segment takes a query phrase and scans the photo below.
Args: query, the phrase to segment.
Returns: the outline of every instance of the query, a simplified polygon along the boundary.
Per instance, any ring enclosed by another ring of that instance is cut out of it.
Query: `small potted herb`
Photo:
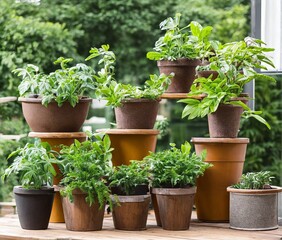
[[[165,34],[156,41],[154,49],[156,51],[147,52],[147,58],[151,60],[158,60],[157,64],[161,73],[168,74],[172,72],[175,74],[169,87],[166,92],[169,93],[185,93],[189,92],[191,84],[193,83],[196,73],[195,68],[204,63],[206,58],[213,54],[212,48],[215,43],[209,40],[210,35],[212,30],[212,26],[203,27],[197,22],[193,21],[189,24],[183,27],[180,26],[181,13],[177,13],[174,18],[170,17],[160,23],[160,28],[165,31]]]
[[[35,132],[75,132],[79,130],[83,123],[87,115],[90,103],[91,103],[92,99],[84,96],[95,89],[95,71],[91,68],[84,64],[80,63],[70,67],[66,66],[73,60],[61,57],[54,62],[61,65],[62,68],[48,74],[41,73],[36,65],[29,64],[24,68],[20,68],[12,71],[23,78],[18,88],[20,95],[19,101],[22,103],[23,113],[26,120],[31,129]]]
[[[77,140],[69,146],[62,146],[60,153],[60,167],[63,177],[60,183],[60,192],[63,197],[62,202],[64,215],[67,229],[75,231],[86,231],[101,230],[103,222],[105,208],[105,204],[109,202],[111,207],[110,191],[107,185],[107,177],[110,170],[111,150],[109,137],[106,135],[103,137],[99,135],[95,135],[88,140],[81,143]]]
[[[150,195],[147,195],[148,189],[148,170],[147,166],[145,166],[143,161],[131,161],[130,165],[121,165],[113,168],[113,172],[109,177],[110,186],[112,194],[112,199],[115,203],[113,210],[113,217],[114,225],[116,229],[137,231],[146,229],[146,225],[150,201]]]
[[[14,158],[13,162],[5,171],[3,178],[9,177],[12,173],[18,174],[21,186],[15,186],[13,190],[15,197],[18,215],[21,227],[24,229],[35,230],[47,229],[51,212],[54,195],[55,194],[53,186],[53,178],[56,174],[53,164],[57,163],[56,157],[49,144],[38,141],[33,144],[28,142],[23,148],[20,148],[10,154],[7,159]]]
[[[117,125],[117,128],[122,129],[152,129],[156,121],[157,114],[159,107],[160,96],[162,95],[169,85],[172,75],[167,76],[163,74],[159,76],[155,75],[150,75],[150,77],[145,83],[143,88],[129,84],[125,84],[118,82],[114,79],[114,72],[115,54],[111,51],[109,51],[109,45],[102,45],[102,48],[92,48],[90,51],[91,55],[86,60],[98,57],[101,57],[100,63],[104,64],[103,69],[98,74],[96,78],[97,82],[96,97],[107,101],[107,105],[115,108],[115,113]]]
[[[269,171],[262,171],[260,172],[250,172],[242,175],[239,183],[227,188],[227,190],[230,194],[230,227],[234,229],[245,230],[270,230],[278,228],[278,193],[282,191],[282,187],[270,186],[272,178]]]
[[[171,149],[149,154],[151,155],[144,158],[149,167],[150,179],[150,184],[152,188],[152,194],[155,194],[157,203],[154,207],[160,215],[160,221],[163,229],[170,230],[185,230],[189,229],[192,210],[194,200],[194,196],[196,192],[196,180],[199,176],[203,175],[206,169],[211,166],[209,163],[204,162],[206,153],[205,151],[199,156],[191,152],[191,145],[186,141],[179,150],[174,144],[171,144]]]

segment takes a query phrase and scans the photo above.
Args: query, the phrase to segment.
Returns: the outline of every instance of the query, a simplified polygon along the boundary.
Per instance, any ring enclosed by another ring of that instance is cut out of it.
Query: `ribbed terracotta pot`
[[[60,152],[60,145],[65,145],[69,146],[73,143],[75,139],[81,142],[85,141],[86,139],[86,134],[83,132],[64,132],[66,133],[58,132],[30,132],[28,136],[31,137],[36,138],[40,138],[42,142],[47,142],[51,145],[52,149],[58,152]],[[55,223],[63,223],[65,222],[64,218],[63,211],[60,194],[56,188],[55,189],[55,193],[53,205],[50,218],[50,222]],[[57,165],[54,165],[55,168],[57,173],[57,177],[56,175],[53,180],[53,184],[55,185],[59,184],[60,181],[62,177],[61,178],[61,173]]]
[[[161,224],[163,229],[168,230],[185,230],[189,229],[190,225],[192,210],[194,202],[194,198],[196,191],[196,187],[192,187],[190,188],[152,188],[152,193],[156,195],[157,202],[159,210]]]
[[[147,221],[148,213],[150,202],[150,195],[140,195],[120,196],[118,195],[114,196],[112,195],[111,197],[115,205],[113,212],[113,219],[115,228],[121,230],[136,231],[145,230]],[[115,203],[118,198],[118,205]]]
[[[278,228],[278,193],[282,191],[281,187],[272,186],[272,189],[235,189],[228,186],[227,190],[230,194],[230,227],[234,229],[243,230],[272,230]]]
[[[151,152],[155,151],[157,141],[157,137],[159,132],[158,130],[150,129],[100,129],[96,132],[103,132],[109,135],[111,142],[111,147],[114,148],[112,155],[112,162],[114,166],[125,165],[129,165],[131,160],[141,160]]]
[[[147,99],[129,99],[122,101],[122,106],[115,108],[115,112],[117,127],[119,129],[153,129],[155,124],[159,106],[160,99],[155,100]]]
[[[23,115],[32,131],[37,132],[75,132],[79,131],[81,127],[87,116],[90,104],[93,100],[89,98],[84,98],[80,100],[75,107],[72,107],[69,102],[65,102],[60,108],[56,102],[52,102],[46,107],[41,104],[41,98],[18,98],[22,105]]]
[[[23,188],[19,186],[15,186],[13,191],[14,193],[17,209],[20,224],[23,229],[34,230],[42,230],[48,228],[49,221],[54,195],[54,188],[44,188],[37,190],[28,190]]]
[[[70,202],[67,197],[62,197],[62,201],[64,214],[65,218],[66,226],[67,229],[73,231],[97,231],[102,229],[103,222],[104,216],[105,206],[100,208],[97,198],[91,206],[85,201],[86,194],[78,190],[73,190],[73,202]]]
[[[161,60],[157,62],[157,65],[159,69],[159,72],[168,75],[173,72],[175,74],[173,78],[172,79],[171,83],[166,92],[169,93],[188,93],[192,84],[196,77],[196,67],[201,64],[201,60],[192,60],[184,58],[180,59],[178,59],[173,61],[165,60]]]
[[[226,190],[227,187],[237,183],[242,175],[243,168],[247,146],[249,142],[249,138],[192,138],[191,142],[195,145],[196,154],[201,154],[202,150],[207,150],[206,162],[213,164],[214,165],[206,170],[203,176],[199,177],[197,181],[197,192],[195,200],[197,214],[198,220],[209,222],[229,222],[229,195]]]

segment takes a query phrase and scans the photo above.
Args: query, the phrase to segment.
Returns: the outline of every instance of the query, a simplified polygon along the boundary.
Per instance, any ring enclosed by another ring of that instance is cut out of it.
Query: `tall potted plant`
[[[22,103],[23,113],[26,120],[32,131],[39,132],[77,132],[82,125],[87,115],[90,103],[93,100],[84,96],[94,90],[95,86],[94,70],[86,65],[81,63],[77,64],[71,68],[66,65],[73,60],[61,57],[54,62],[61,65],[62,68],[48,74],[41,73],[36,65],[29,64],[24,68],[20,68],[12,71],[22,77],[22,81],[18,87],[20,95],[19,101]]]
[[[131,161],[130,165],[121,165],[114,168],[112,173],[109,177],[110,186],[112,195],[112,199],[114,203],[113,212],[113,217],[114,225],[116,229],[137,231],[146,229],[147,218],[150,202],[150,195],[147,195],[148,189],[148,170],[143,161]]]
[[[60,192],[63,197],[62,202],[64,215],[67,229],[75,231],[86,231],[101,230],[103,221],[106,202],[109,202],[111,206],[110,192],[108,188],[106,179],[110,170],[111,151],[109,138],[106,134],[103,138],[99,135],[95,135],[96,141],[92,138],[81,143],[77,140],[69,146],[63,146],[61,150],[60,163],[61,170],[63,177],[60,183]]]
[[[199,156],[191,152],[191,147],[189,143],[185,142],[180,149],[176,148],[174,144],[172,144],[170,149],[155,153],[152,153],[143,159],[148,163],[150,175],[150,184],[152,188],[152,194],[156,194],[157,206],[154,206],[158,211],[160,215],[160,221],[163,229],[170,230],[185,230],[189,229],[192,210],[194,200],[194,196],[196,192],[195,182],[198,177],[204,174],[205,170],[212,165],[203,161],[205,157],[205,151]]]
[[[250,172],[243,175],[242,176],[239,183],[229,187],[227,189],[230,195],[230,227],[234,229],[245,230],[270,230],[278,228],[278,193],[282,191],[281,187],[272,186],[270,185],[272,177],[270,176],[270,172],[266,171],[259,172]]]
[[[33,230],[38,230],[47,229],[51,212],[54,195],[53,178],[56,174],[53,164],[57,163],[56,157],[49,144],[38,141],[33,144],[28,142],[23,148],[20,148],[10,154],[7,159],[14,158],[13,162],[5,171],[3,178],[4,179],[12,174],[12,173],[19,174],[19,181],[22,186],[15,186],[13,191],[15,197],[18,215],[21,227],[24,229]]]
[[[189,24],[183,27],[180,26],[181,13],[177,13],[174,18],[170,17],[160,23],[160,28],[165,31],[165,34],[156,41],[154,51],[147,52],[147,58],[151,60],[158,60],[157,64],[159,68],[160,73],[170,74],[172,72],[175,74],[169,87],[166,92],[169,93],[188,93],[195,78],[196,72],[195,70],[197,66],[202,64],[208,56],[213,54],[212,50],[214,42],[208,40],[212,30],[212,26],[203,27],[197,22],[193,21]]]

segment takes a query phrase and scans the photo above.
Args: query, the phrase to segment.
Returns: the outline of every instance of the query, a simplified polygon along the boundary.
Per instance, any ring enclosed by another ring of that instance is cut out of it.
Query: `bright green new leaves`
[[[61,194],[68,197],[72,202],[73,198],[72,192],[76,189],[79,189],[87,194],[86,201],[90,206],[98,199],[101,208],[108,200],[111,203],[109,195],[110,193],[106,183],[105,177],[108,176],[111,169],[111,153],[112,149],[110,147],[111,144],[108,135],[102,136],[96,134],[88,140],[81,143],[77,140],[70,146],[62,146],[61,155],[60,168],[63,175],[63,178],[60,183],[63,187]]]
[[[57,175],[53,165],[58,162],[55,155],[54,156],[55,152],[51,150],[51,148],[49,144],[45,142],[40,142],[38,141],[33,144],[28,143],[22,148],[20,148],[10,154],[8,158],[15,157],[14,162],[6,169],[4,175],[1,177],[4,179],[13,173],[19,174],[19,180],[23,188],[30,189],[40,189],[43,185],[53,186],[53,177]]]
[[[175,144],[171,144],[171,149],[154,153],[152,152],[148,156],[144,158],[149,167],[150,177],[150,181],[153,187],[177,187],[194,186],[196,179],[200,176],[204,174],[205,170],[211,166],[211,164],[204,162],[206,155],[206,151],[204,151],[199,155],[191,152],[191,145],[187,142],[183,143],[180,149],[176,148]]]
[[[239,183],[232,186],[233,188],[240,189],[264,189],[267,185],[268,189],[271,182],[274,177],[271,176],[269,171],[261,171],[259,172],[250,172],[242,175],[242,176]]]
[[[156,41],[154,49],[156,51],[151,51],[147,53],[147,58],[151,60],[175,60],[180,58],[197,59],[202,59],[208,56],[214,54],[210,51],[212,48],[211,41],[209,41],[209,37],[213,28],[211,26],[203,27],[197,22],[193,21],[188,25],[180,29],[180,20],[181,14],[177,13],[174,18],[170,17],[160,23],[160,29],[166,31],[166,33]]]

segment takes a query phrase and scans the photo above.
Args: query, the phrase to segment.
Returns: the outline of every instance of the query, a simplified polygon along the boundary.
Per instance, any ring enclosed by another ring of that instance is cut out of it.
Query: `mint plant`
[[[211,166],[211,164],[204,162],[206,155],[206,151],[204,151],[199,155],[191,152],[191,145],[187,142],[183,143],[180,149],[176,148],[175,144],[170,144],[171,148],[169,149],[154,153],[152,152],[147,156],[144,159],[148,165],[149,169],[150,177],[150,184],[154,187],[167,187],[172,188],[179,187],[194,186],[196,179],[200,176],[204,174],[205,170]]]
[[[57,175],[53,164],[58,163],[56,155],[58,154],[52,150],[50,145],[46,142],[37,141],[33,144],[28,142],[23,148],[20,148],[12,152],[8,157],[8,159],[15,157],[13,163],[6,169],[2,177],[3,181],[6,177],[8,177],[12,174],[18,174],[20,183],[23,188],[28,189],[40,189],[45,185],[49,186],[53,186],[53,177]]]

